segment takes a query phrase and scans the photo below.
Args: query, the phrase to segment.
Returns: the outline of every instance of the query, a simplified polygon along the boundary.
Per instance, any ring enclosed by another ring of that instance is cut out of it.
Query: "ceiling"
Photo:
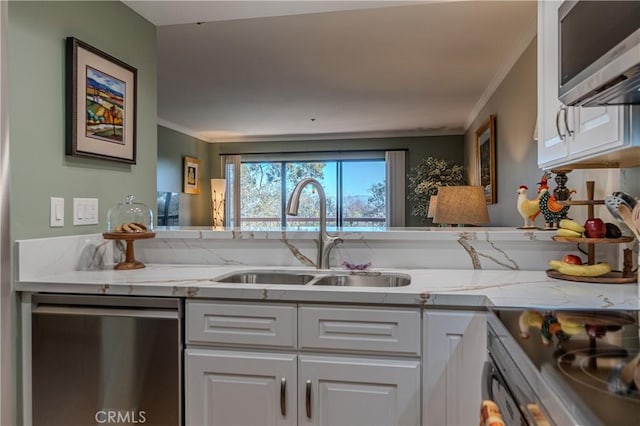
[[[475,1],[435,2],[384,1],[124,1],[127,5],[158,26],[158,118],[160,124],[210,142],[224,142],[463,134],[536,33],[536,1]]]

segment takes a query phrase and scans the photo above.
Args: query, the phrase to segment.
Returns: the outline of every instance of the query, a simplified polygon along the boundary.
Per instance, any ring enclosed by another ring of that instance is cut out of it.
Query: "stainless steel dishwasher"
[[[182,313],[182,300],[173,298],[125,297],[37,294],[32,296],[32,419],[34,425],[144,424],[155,425],[178,425],[182,424]]]

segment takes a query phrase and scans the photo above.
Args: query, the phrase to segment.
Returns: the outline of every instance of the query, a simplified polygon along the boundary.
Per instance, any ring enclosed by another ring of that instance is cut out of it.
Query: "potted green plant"
[[[432,195],[437,195],[438,187],[443,186],[457,186],[465,184],[464,173],[464,167],[452,161],[429,157],[424,159],[416,166],[412,168],[408,176],[409,182],[409,189],[407,197],[411,204],[411,215],[421,217],[422,222],[426,221],[429,202]]]

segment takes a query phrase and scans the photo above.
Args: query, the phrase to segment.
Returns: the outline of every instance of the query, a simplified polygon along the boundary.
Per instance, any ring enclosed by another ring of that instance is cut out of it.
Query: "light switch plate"
[[[64,227],[64,198],[54,197],[50,197],[50,227]]]
[[[98,198],[73,198],[73,226],[82,225],[93,225],[99,223],[98,210]]]

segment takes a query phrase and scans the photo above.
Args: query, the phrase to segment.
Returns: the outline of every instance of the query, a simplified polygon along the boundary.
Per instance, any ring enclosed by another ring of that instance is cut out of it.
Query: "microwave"
[[[565,1],[558,10],[559,86],[559,101],[568,106],[587,106],[633,104],[640,104],[640,1],[601,1],[579,0],[577,1]]]

